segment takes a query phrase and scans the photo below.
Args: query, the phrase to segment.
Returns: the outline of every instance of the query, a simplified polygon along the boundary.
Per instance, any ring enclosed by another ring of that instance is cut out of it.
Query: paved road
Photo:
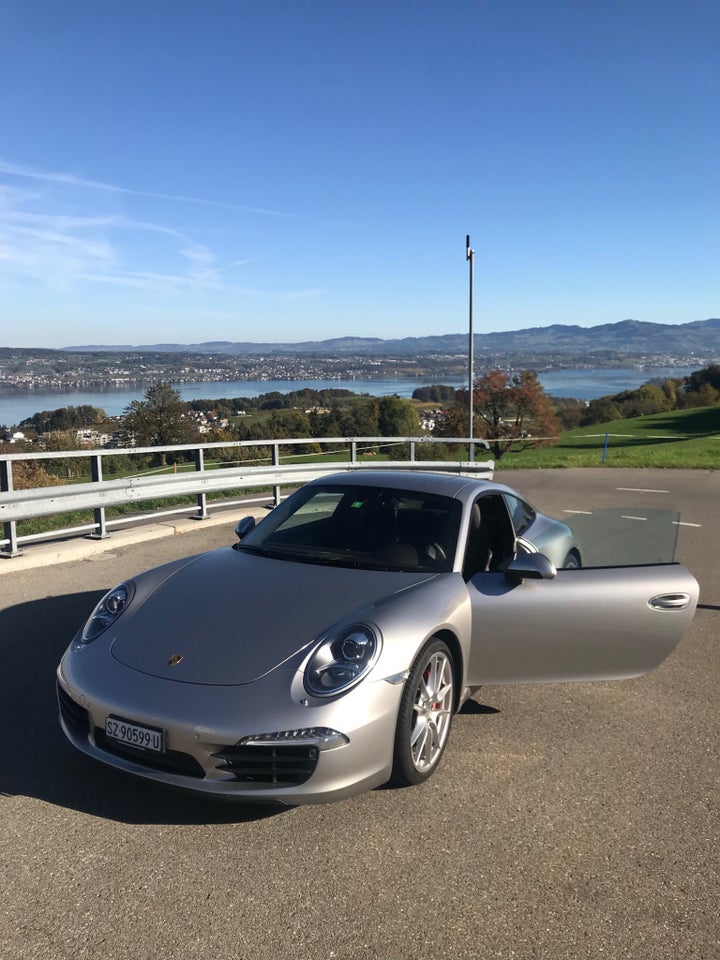
[[[187,798],[93,765],[66,747],[55,722],[53,670],[70,636],[102,591],[138,569],[229,541],[231,529],[217,526],[48,567],[4,573],[0,581],[0,699],[3,720],[0,747],[0,861],[4,888],[0,904],[0,958],[93,958],[324,958],[515,958],[652,960],[719,957],[720,695],[720,519],[719,474],[707,472],[597,470],[502,474],[542,509],[570,519],[620,507],[632,517],[656,509],[694,526],[676,526],[679,557],[701,581],[701,607],[685,640],[667,662],[647,678],[619,683],[484,689],[457,717],[441,772],[419,789],[381,789],[340,804],[275,812]]]

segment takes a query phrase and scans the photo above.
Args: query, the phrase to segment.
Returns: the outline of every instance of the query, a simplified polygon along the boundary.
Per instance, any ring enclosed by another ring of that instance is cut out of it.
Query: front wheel
[[[582,565],[579,552],[574,547],[567,555],[562,565],[561,569],[579,569]]]
[[[452,657],[446,644],[438,638],[432,638],[427,642],[418,655],[411,669],[402,694],[395,739],[393,776],[392,781],[399,785],[415,785],[423,782],[431,776],[439,762],[446,744],[451,725],[454,707],[454,669]]]

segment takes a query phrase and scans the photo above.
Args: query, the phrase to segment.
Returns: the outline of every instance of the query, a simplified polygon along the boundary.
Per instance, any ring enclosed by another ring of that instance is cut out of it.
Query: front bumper
[[[391,776],[394,738],[402,684],[369,678],[348,693],[331,701],[308,698],[296,670],[277,671],[249,685],[211,687],[160,680],[112,663],[112,681],[101,660],[89,645],[75,657],[70,650],[59,666],[57,677],[60,724],[68,740],[81,752],[116,769],[186,791],[252,802],[279,802],[290,805],[327,802],[345,799],[386,782]],[[105,721],[109,715],[165,730],[165,749],[161,755],[121,746],[105,736]],[[254,746],[238,745],[245,737],[312,727],[326,727],[341,733],[348,741],[330,749],[291,744]]]

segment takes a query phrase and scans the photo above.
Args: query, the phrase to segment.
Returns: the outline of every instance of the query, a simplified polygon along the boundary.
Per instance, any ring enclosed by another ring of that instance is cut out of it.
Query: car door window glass
[[[504,494],[504,498],[511,516],[516,535],[520,536],[524,533],[535,519],[536,513],[534,509],[529,504],[518,497],[508,494]]]

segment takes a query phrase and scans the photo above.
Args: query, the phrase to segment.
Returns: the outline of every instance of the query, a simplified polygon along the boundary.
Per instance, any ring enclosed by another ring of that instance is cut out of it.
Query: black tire
[[[559,569],[578,569],[582,567],[580,555],[576,549],[572,549],[566,557],[561,568]]]
[[[438,766],[447,742],[455,706],[455,671],[452,656],[447,645],[439,638],[431,638],[420,651],[411,669],[403,691],[396,730],[392,782],[399,786],[417,785],[428,779]]]

